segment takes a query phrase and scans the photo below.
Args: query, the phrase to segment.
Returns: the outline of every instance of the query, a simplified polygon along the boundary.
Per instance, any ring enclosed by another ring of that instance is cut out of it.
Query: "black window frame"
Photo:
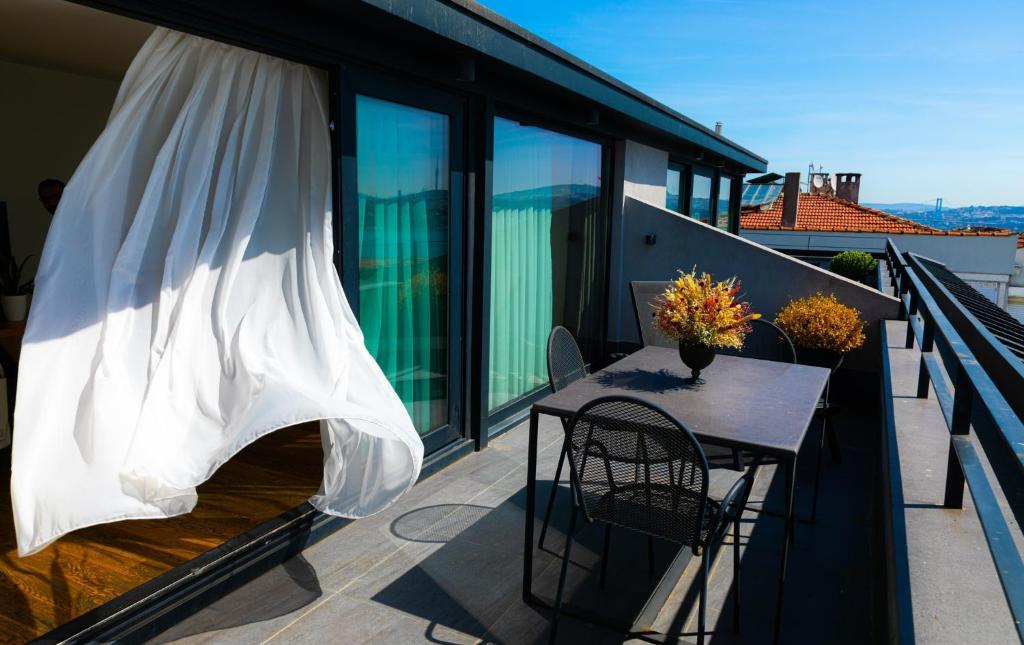
[[[482,449],[490,439],[515,426],[523,420],[531,405],[551,392],[546,384],[491,411],[488,404],[489,392],[490,311],[491,245],[491,213],[494,124],[495,119],[502,118],[601,145],[601,179],[600,210],[608,226],[604,242],[604,260],[603,283],[600,290],[605,314],[610,298],[610,277],[612,198],[614,146],[616,142],[613,138],[586,128],[532,113],[504,103],[492,104],[487,119],[487,176],[483,207],[480,212],[480,233],[476,255],[479,260],[476,276],[480,283],[480,296],[475,304],[479,347],[474,351],[476,364],[474,373],[479,374],[474,392],[474,410],[479,430],[477,434],[478,447]],[[603,362],[607,352],[607,316],[602,314],[597,342],[598,348],[590,358],[591,365]]]
[[[450,194],[449,217],[448,330],[449,335],[448,380],[448,423],[421,436],[425,455],[436,453],[456,442],[470,438],[471,432],[465,412],[467,308],[465,284],[466,250],[470,234],[467,230],[468,216],[471,212],[466,177],[470,161],[466,130],[469,108],[467,97],[446,88],[436,88],[425,83],[353,66],[340,66],[339,113],[335,113],[340,139],[340,210],[335,217],[335,229],[341,233],[336,248],[343,287],[357,321],[359,316],[359,247],[357,128],[356,98],[365,96],[449,116],[449,178]]]

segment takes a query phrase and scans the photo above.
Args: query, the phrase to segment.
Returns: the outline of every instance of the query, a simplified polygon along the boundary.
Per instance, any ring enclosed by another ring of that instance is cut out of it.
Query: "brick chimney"
[[[836,197],[859,204],[859,190],[861,182],[861,173],[836,173]]]
[[[782,193],[783,205],[783,209],[781,223],[782,227],[795,227],[797,223],[798,204],[800,193],[800,172],[788,172],[785,176],[785,180]]]

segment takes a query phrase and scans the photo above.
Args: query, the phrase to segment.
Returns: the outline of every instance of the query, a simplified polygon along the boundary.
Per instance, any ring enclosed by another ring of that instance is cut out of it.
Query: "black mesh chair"
[[[565,327],[557,326],[549,334],[547,353],[549,381],[552,392],[556,392],[587,375],[586,365],[574,337]],[[567,447],[563,444],[542,525],[539,541],[539,549],[543,546],[567,453]],[[568,428],[567,421],[563,420],[563,427]],[[572,503],[576,507],[575,496]]]
[[[741,349],[723,348],[716,350],[720,354],[790,363],[797,363],[797,357],[795,347],[786,333],[774,324],[764,319],[750,320],[751,332],[747,334]]]
[[[606,576],[611,526],[617,526],[686,546],[701,557],[701,583],[698,614],[698,643],[703,643],[704,639],[709,560],[709,548],[722,539],[731,522],[734,533],[735,594],[734,629],[739,630],[739,524],[758,464],[738,480],[720,503],[708,498],[709,468],[700,444],[681,423],[663,411],[639,399],[618,396],[597,399],[582,407],[569,424],[564,445],[569,456],[571,482],[587,522],[605,523],[605,537],[601,576],[602,585]],[[555,642],[578,513],[572,509],[557,591],[550,640]]]
[[[643,346],[651,346],[671,348],[677,347],[678,343],[666,337],[655,328],[653,323],[654,313],[652,306],[656,298],[665,291],[670,283],[663,281],[632,281],[630,285],[639,332]]]

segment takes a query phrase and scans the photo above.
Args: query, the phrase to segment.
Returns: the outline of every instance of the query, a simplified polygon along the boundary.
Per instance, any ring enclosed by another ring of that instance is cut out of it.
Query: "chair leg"
[[[733,555],[734,583],[734,606],[733,629],[736,634],[740,634],[740,603],[741,581],[740,558],[740,517],[738,513],[733,522],[733,538],[734,542]]]
[[[566,542],[558,585],[553,616],[552,619],[549,643],[553,645],[556,641],[558,623],[560,616],[565,584],[574,536],[577,512],[574,507],[570,513],[571,517],[568,532],[566,538]]]
[[[827,421],[823,416],[822,421],[821,435],[817,453],[815,477],[812,498],[812,505],[810,521],[813,525],[816,521],[816,511],[818,503],[819,491],[823,457],[826,431],[827,431]]]
[[[837,434],[832,424],[827,424],[826,422],[825,429],[826,436],[828,440],[833,463],[838,464],[842,464],[842,458],[839,444]]]
[[[649,572],[652,576],[655,571],[655,566],[654,562],[655,558],[654,551],[654,540],[653,536],[648,535],[648,564]]]
[[[702,571],[701,578],[701,586],[699,599],[698,618],[698,634],[697,645],[704,645],[705,635],[706,609],[709,569],[708,548],[702,549],[701,562]]]
[[[612,525],[606,523],[600,577],[599,585],[601,589],[605,588],[608,561],[609,559],[611,536]]]
[[[556,500],[556,496],[560,481],[561,472],[567,456],[567,446],[564,442],[562,449],[551,490],[539,538],[538,548],[542,550],[549,524],[552,511]]]
[[[735,470],[742,472],[744,468],[743,463],[744,459],[742,450],[734,449],[733,452],[733,465]]]

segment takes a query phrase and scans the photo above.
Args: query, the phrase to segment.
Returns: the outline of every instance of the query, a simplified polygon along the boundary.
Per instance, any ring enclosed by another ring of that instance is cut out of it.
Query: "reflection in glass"
[[[565,325],[577,338],[586,357],[601,336],[606,229],[601,206],[601,145],[497,117],[494,126],[490,319],[489,376],[489,406],[491,410],[547,385],[546,342],[553,325]]]
[[[357,182],[359,206],[359,320],[368,348],[407,407],[418,431],[422,434],[448,423],[448,370],[449,160],[448,116],[359,95],[356,105],[357,137]]]
[[[667,171],[666,188],[666,208],[678,212],[683,212],[680,210],[681,188],[681,170],[676,166],[670,164]]]
[[[704,174],[695,169],[693,175],[693,184],[690,215],[694,218],[709,224],[711,223],[711,203],[712,177]]]
[[[717,216],[715,225],[719,228],[729,230],[731,207],[732,179],[728,177],[720,177],[717,205]]]

